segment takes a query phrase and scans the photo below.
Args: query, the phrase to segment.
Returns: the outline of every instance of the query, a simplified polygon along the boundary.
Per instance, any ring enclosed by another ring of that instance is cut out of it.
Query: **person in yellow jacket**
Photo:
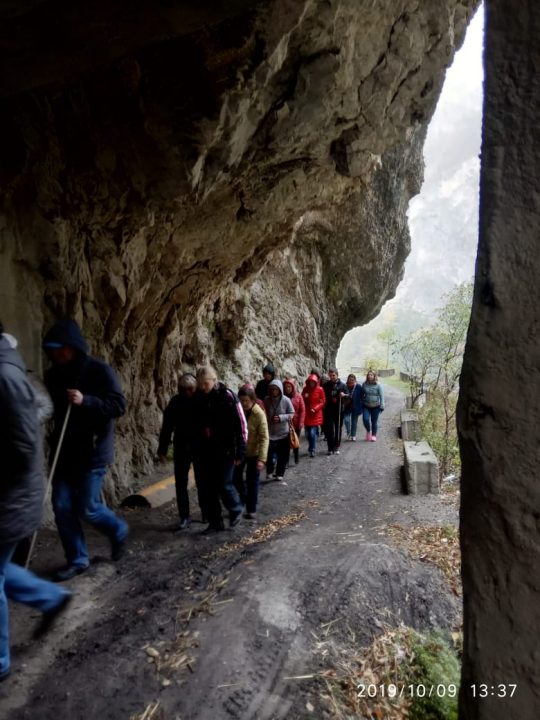
[[[257,403],[257,399],[254,389],[249,386],[242,386],[238,392],[238,396],[246,417],[248,425],[248,435],[246,455],[244,461],[235,467],[234,483],[240,495],[241,500],[245,507],[244,519],[256,520],[257,505],[260,477],[260,473],[264,468],[266,463],[269,444],[269,434],[266,414]],[[244,467],[246,475],[244,480]]]

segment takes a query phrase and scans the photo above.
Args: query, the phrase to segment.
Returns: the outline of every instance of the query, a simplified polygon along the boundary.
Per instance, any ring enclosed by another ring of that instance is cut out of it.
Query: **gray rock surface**
[[[93,4],[80,13],[64,3],[35,1],[4,7],[0,43],[10,73],[0,74],[2,181],[0,216],[0,290],[5,324],[18,334],[28,365],[40,371],[39,339],[46,325],[65,313],[80,321],[95,353],[117,367],[129,397],[130,413],[119,425],[118,461],[114,473],[116,486],[149,469],[162,409],[175,388],[177,371],[207,361],[214,362],[223,378],[232,383],[258,372],[263,361],[273,360],[280,370],[302,377],[312,364],[329,365],[345,330],[372,318],[397,287],[410,246],[405,209],[422,181],[421,144],[444,78],[477,0],[396,0],[374,3],[370,0],[278,0],[221,4],[141,2],[134,8],[125,0]]]

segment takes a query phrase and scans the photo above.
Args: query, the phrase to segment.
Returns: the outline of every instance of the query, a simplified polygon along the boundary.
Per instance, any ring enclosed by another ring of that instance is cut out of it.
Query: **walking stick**
[[[44,506],[52,482],[64,437],[70,414],[72,405],[71,402],[68,406],[54,457],[49,474],[43,500],[43,504]],[[28,569],[31,559],[37,536],[38,530],[35,530],[32,536],[30,546],[25,564],[25,569]]]
[[[338,417],[337,440],[337,444],[336,449],[339,449],[341,442],[342,429],[341,424],[341,409],[342,399],[341,395],[339,395],[338,404]]]

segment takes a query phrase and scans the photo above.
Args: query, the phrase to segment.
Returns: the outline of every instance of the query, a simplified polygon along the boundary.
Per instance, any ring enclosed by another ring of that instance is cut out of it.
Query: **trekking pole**
[[[338,397],[338,417],[337,440],[337,445],[336,449],[340,449],[339,448],[341,444],[341,436],[342,432],[341,423],[341,407],[342,399],[340,394]]]
[[[57,463],[61,449],[70,414],[72,405],[69,402],[59,439],[49,474],[43,500],[43,506],[45,505],[46,499],[51,486]],[[28,569],[30,563],[38,532],[38,530],[35,530],[32,537],[25,565],[25,569]]]

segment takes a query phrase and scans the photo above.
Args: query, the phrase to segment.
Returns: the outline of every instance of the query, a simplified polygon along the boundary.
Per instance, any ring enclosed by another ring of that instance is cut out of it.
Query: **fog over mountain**
[[[395,327],[399,335],[430,323],[436,309],[442,304],[442,296],[456,285],[472,278],[477,247],[478,223],[478,198],[483,82],[482,52],[483,44],[483,6],[481,6],[470,25],[463,45],[447,73],[441,97],[429,127],[424,149],[425,175],[421,193],[411,201],[408,212],[412,249],[406,263],[404,277],[394,298],[386,303],[378,317],[366,326],[354,328],[343,337],[336,363],[344,375],[352,365],[361,365],[366,356],[383,358],[385,353],[375,337],[384,329]]]

